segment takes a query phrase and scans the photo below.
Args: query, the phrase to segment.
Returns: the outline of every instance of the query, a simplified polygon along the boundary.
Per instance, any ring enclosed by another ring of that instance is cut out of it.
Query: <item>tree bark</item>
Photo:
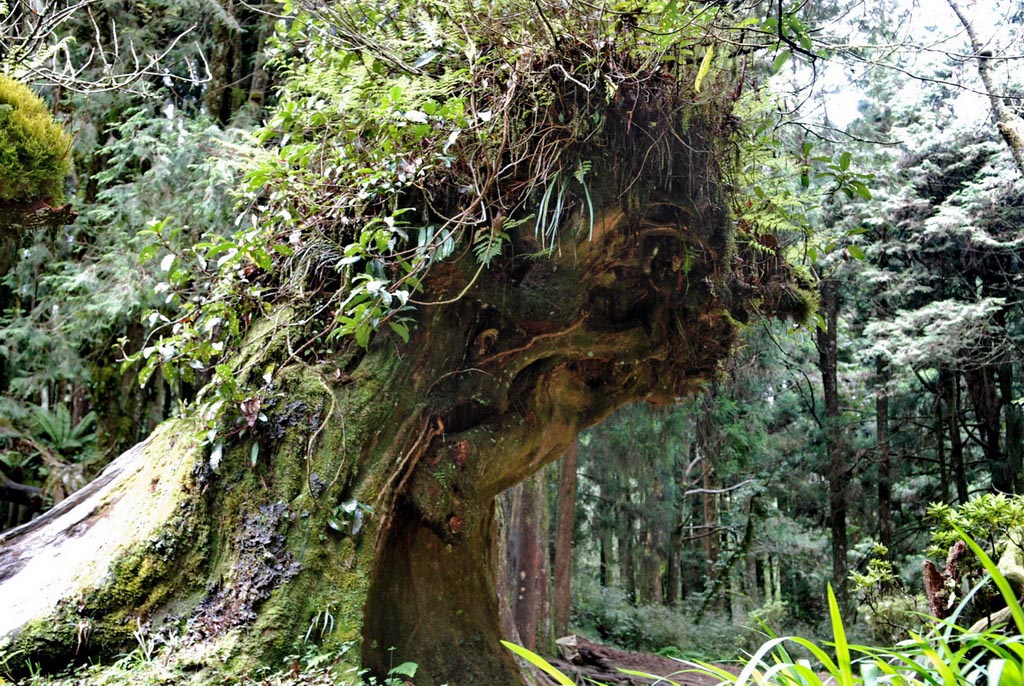
[[[561,250],[545,258],[521,254],[530,242],[520,234],[490,270],[480,271],[472,253],[432,267],[422,299],[453,302],[419,308],[409,344],[386,332],[376,334],[365,351],[350,342],[318,357],[295,355],[290,338],[299,317],[285,308],[254,324],[232,364],[238,388],[250,388],[266,419],[250,427],[235,407],[212,433],[202,417],[171,421],[109,465],[98,479],[43,516],[0,536],[0,637],[10,639],[5,650],[45,669],[65,669],[68,661],[115,656],[134,644],[139,622],[182,636],[183,644],[215,647],[190,668],[219,668],[226,653],[243,664],[278,664],[322,617],[333,617],[313,638],[327,646],[357,645],[348,653],[382,677],[396,660],[418,663],[417,685],[522,683],[517,664],[500,646],[495,501],[499,494],[562,455],[580,431],[629,401],[673,402],[714,376],[736,337],[735,320],[748,315],[729,287],[730,228],[716,159],[722,154],[714,127],[695,114],[658,149],[659,165],[643,166],[651,147],[648,131],[621,118],[623,151],[593,156],[593,227],[578,202],[575,219],[560,228]],[[776,299],[771,307],[794,310]],[[272,386],[262,379],[273,368]]]
[[[1005,432],[1004,438],[1006,466],[1013,493],[1024,493],[1024,418],[1019,405],[1014,402],[1014,366],[1012,362],[1007,362],[999,366],[998,374],[1001,404],[1003,409]]]
[[[681,598],[681,585],[680,552],[683,548],[684,544],[683,528],[681,524],[677,524],[672,531],[666,565],[664,602],[668,606],[675,606]]]
[[[508,578],[504,579],[516,632],[523,646],[534,652],[548,652],[551,646],[548,555],[549,521],[545,484],[545,472],[541,470],[502,495],[503,509],[509,516],[505,520],[505,531]]]
[[[964,377],[976,420],[980,443],[990,475],[992,488],[998,492],[1009,493],[1014,491],[1014,475],[1011,471],[1005,454],[1001,447],[1002,421],[1002,406],[994,367],[988,366],[966,371]]]
[[[821,280],[821,312],[824,318],[824,327],[817,330],[817,345],[819,356],[819,370],[822,378],[824,412],[828,458],[827,475],[828,483],[832,562],[832,585],[841,607],[849,607],[847,589],[847,552],[848,544],[846,524],[850,470],[841,435],[838,384],[838,356],[837,337],[839,302],[838,285],[832,277]]]
[[[718,481],[715,472],[715,462],[719,454],[720,429],[715,423],[713,415],[716,389],[713,387],[700,398],[701,414],[697,417],[696,428],[701,474],[702,529],[701,533],[706,563],[706,588],[713,588],[718,577],[719,570],[718,566],[720,549],[719,527],[720,523],[717,487]]]
[[[950,463],[957,496],[957,501],[961,504],[966,503],[969,495],[967,483],[963,441],[960,429],[961,418],[960,385],[958,373],[947,369],[940,370],[939,383],[944,390],[948,407],[947,420],[950,443]]]
[[[934,406],[935,420],[933,431],[935,443],[936,457],[939,466],[940,486],[940,501],[944,503],[950,503],[950,466],[946,457],[945,442],[945,429],[946,425],[943,406],[945,394],[941,373],[936,389]]]
[[[619,568],[619,580],[625,594],[631,603],[636,603],[638,598],[637,591],[636,546],[636,522],[629,508],[631,497],[628,491],[626,495],[627,501],[625,511],[620,512],[619,522],[616,533]]]
[[[567,636],[570,617],[572,590],[573,537],[575,530],[575,519],[577,446],[576,442],[572,442],[561,460],[559,471],[558,508],[555,541],[554,579],[553,590],[553,621],[555,637]]]
[[[889,401],[887,385],[889,378],[888,363],[879,356],[876,360],[876,431],[878,458],[878,484],[877,493],[879,508],[879,542],[891,552],[893,543],[893,531],[891,493],[891,474],[889,432]]]
[[[607,519],[607,514],[600,514],[595,510],[593,517],[595,522],[594,527],[599,533],[599,585],[606,588],[613,585],[615,568],[613,530]]]
[[[641,549],[641,558],[639,568],[639,602],[646,605],[659,605],[664,602],[661,570],[663,561],[656,531],[651,527],[647,527],[643,534]]]

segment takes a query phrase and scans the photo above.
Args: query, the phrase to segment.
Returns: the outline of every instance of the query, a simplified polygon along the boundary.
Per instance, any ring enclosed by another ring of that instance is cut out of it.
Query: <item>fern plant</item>
[[[65,459],[80,458],[86,450],[94,445],[97,437],[95,429],[96,415],[93,411],[88,413],[75,425],[70,412],[65,405],[56,405],[52,410],[41,406],[33,406],[29,416],[29,422],[34,438],[48,447]]]

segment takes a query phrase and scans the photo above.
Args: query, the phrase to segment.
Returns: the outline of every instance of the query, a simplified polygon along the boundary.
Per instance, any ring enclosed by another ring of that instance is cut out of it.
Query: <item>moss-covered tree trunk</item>
[[[729,294],[734,252],[717,163],[722,133],[692,117],[688,128],[658,142],[659,165],[643,164],[654,148],[640,125],[623,126],[632,142],[594,162],[593,231],[563,225],[560,246],[550,256],[535,255],[530,235],[518,235],[491,269],[479,273],[472,254],[434,266],[421,299],[451,302],[420,306],[410,343],[379,332],[365,351],[351,345],[304,363],[290,345],[302,325],[286,309],[253,327],[234,364],[238,382],[274,377],[258,408],[242,408],[256,423],[225,426],[211,443],[197,420],[173,420],[110,465],[98,480],[31,524],[0,534],[0,630],[10,671],[30,659],[50,669],[132,647],[137,630],[173,634],[195,669],[243,672],[260,664],[281,665],[280,658],[312,640],[333,651],[349,645],[349,658],[381,674],[398,661],[416,662],[418,684],[518,684],[518,666],[499,644],[499,614],[495,582],[496,496],[563,454],[579,431],[628,401],[672,402],[712,377],[730,348],[743,306]],[[776,279],[771,309],[782,308]],[[588,224],[582,206],[575,225]]]

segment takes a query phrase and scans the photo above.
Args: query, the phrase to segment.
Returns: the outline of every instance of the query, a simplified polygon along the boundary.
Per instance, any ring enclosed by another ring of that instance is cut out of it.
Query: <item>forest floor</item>
[[[681,661],[649,653],[632,652],[594,643],[582,637],[578,637],[576,648],[577,654],[572,661],[561,659],[554,659],[550,661],[553,666],[580,683],[582,677],[610,686],[635,686],[651,684],[655,679],[623,673],[620,669],[669,678],[666,684],[674,683],[683,686],[708,686],[721,683],[721,679],[709,675],[689,673],[690,665]],[[717,665],[724,669],[738,673],[740,665]]]

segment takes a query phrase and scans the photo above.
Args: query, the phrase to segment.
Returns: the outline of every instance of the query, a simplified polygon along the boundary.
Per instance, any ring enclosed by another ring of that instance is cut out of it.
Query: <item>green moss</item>
[[[127,649],[133,642],[134,623],[122,621],[92,621],[76,617],[72,612],[60,611],[56,616],[33,621],[26,625],[10,644],[0,648],[0,667],[6,673],[18,676],[26,672],[30,663],[50,673],[61,671],[69,666],[69,660],[76,662],[84,661],[88,656],[97,654],[114,655]]]
[[[27,202],[39,199],[48,199],[52,202],[62,202],[64,182],[71,169],[71,139],[54,120],[43,101],[27,87],[7,77],[0,76],[0,201]]]
[[[112,616],[147,616],[170,600],[173,596],[203,583],[201,574],[208,549],[208,530],[202,510],[196,507],[198,499],[186,501],[158,537],[128,552],[118,560],[111,573],[109,583],[90,597],[89,605],[84,609],[88,612],[108,613]]]

